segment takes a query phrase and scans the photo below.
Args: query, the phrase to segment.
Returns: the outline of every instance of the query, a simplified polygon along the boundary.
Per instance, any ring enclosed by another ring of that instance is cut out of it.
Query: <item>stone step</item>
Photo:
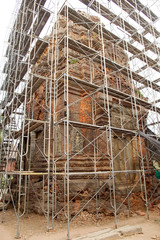
[[[131,236],[137,234],[142,234],[142,228],[139,226],[131,226],[127,225],[125,226],[124,226],[114,230],[110,229],[106,229],[96,232],[88,234],[84,236],[73,239],[74,240],[105,240],[118,239],[122,237]]]

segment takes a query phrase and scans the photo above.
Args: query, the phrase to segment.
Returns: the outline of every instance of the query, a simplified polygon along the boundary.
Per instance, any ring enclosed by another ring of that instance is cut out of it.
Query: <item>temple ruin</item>
[[[78,7],[73,7],[69,0],[63,4],[59,1],[53,1],[49,4],[47,0],[23,0],[18,8],[9,37],[6,53],[7,61],[3,70],[5,77],[2,82],[1,89],[5,92],[1,105],[2,112],[1,171],[1,178],[7,187],[10,201],[15,207],[18,219],[17,224],[17,237],[19,237],[19,220],[22,213],[34,212],[45,215],[47,219],[47,230],[52,226],[56,218],[66,219],[68,226],[68,240],[70,222],[83,211],[95,214],[114,215],[116,227],[118,214],[125,209],[131,210],[133,206],[132,201],[132,196],[136,196],[140,204],[146,208],[147,217],[149,213],[149,206],[159,195],[159,177],[155,176],[155,170],[158,175],[159,161],[159,115],[160,111],[159,102],[159,79],[154,79],[154,72],[156,77],[160,72],[158,63],[159,51],[159,46],[145,37],[148,32],[157,40],[160,33],[153,24],[158,18],[149,8],[138,1],[121,1],[115,0],[109,1],[105,4],[100,1],[80,0]],[[7,204],[5,192],[2,197],[4,205],[2,214],[4,215],[6,203]],[[121,14],[115,14],[114,5],[121,9]],[[156,58],[152,58],[147,52],[148,50],[155,54]],[[147,68],[151,75],[143,73]],[[128,18],[134,20],[135,24],[131,24]],[[141,31],[135,27],[136,23],[142,29]],[[144,46],[142,51],[138,45]],[[120,27],[123,37],[119,32]],[[136,65],[133,60],[137,61]]]

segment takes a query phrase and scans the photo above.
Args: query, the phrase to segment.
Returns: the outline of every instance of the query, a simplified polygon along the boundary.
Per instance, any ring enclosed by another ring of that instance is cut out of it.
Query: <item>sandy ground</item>
[[[20,225],[21,239],[24,240],[63,240],[67,239],[66,223],[61,221],[55,221],[55,229],[48,232],[46,232],[46,220],[44,216],[33,214],[29,214],[29,217],[27,218],[23,216],[20,221]],[[141,216],[133,213],[131,217],[124,213],[118,215],[118,227],[126,225],[141,225],[143,232],[143,234],[124,238],[126,240],[144,240],[155,239],[160,240],[160,209],[155,207],[154,211],[150,211],[150,218],[148,221],[146,216]],[[71,229],[71,233],[70,237],[71,239],[77,237],[85,235],[85,234],[101,230],[107,228],[114,228],[114,217],[100,217],[98,223],[93,216],[88,215],[84,213],[74,221],[70,224]],[[5,219],[4,223],[0,223],[0,240],[11,240],[15,239],[16,233],[16,218],[13,210],[7,210],[5,215]]]

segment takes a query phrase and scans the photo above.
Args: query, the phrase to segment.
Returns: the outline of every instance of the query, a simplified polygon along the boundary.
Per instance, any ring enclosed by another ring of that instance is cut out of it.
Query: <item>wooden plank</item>
[[[28,33],[27,32],[31,26],[33,19],[33,13],[34,7],[35,5],[35,11],[38,12],[44,5],[46,1],[47,0],[35,0],[37,1],[31,0],[22,0],[21,5],[14,24],[12,30],[10,34],[9,41],[10,42],[15,31],[19,32],[20,27],[21,29],[21,24],[23,24],[22,27],[22,31],[26,33]],[[24,24],[22,20],[24,16],[25,18]],[[25,11],[25,16],[24,14]]]
[[[135,11],[135,7],[127,2],[128,1],[112,0],[115,4],[122,8],[124,11],[128,13],[130,18],[131,18],[136,22],[142,26],[145,30],[153,35],[157,38],[160,36],[160,32],[152,25],[148,22],[142,17],[141,16],[138,12]]]
[[[32,121],[30,122],[24,126],[24,135],[27,134],[29,128],[29,132],[33,131],[40,126],[44,124],[41,122],[36,122]],[[22,130],[17,131],[19,132],[12,132],[15,139],[21,136],[22,134]]]
[[[153,89],[158,92],[160,92],[160,86],[148,80],[136,73],[131,71],[129,68],[122,66],[119,64],[111,61],[110,59],[106,58],[105,57],[106,66],[112,70],[120,72],[126,76],[131,78],[131,77],[136,81],[140,83],[145,85],[145,86]],[[95,50],[77,41],[72,39],[73,38],[68,38],[69,48],[70,48],[82,54],[91,58],[94,57],[94,61],[97,62],[101,63],[102,56]],[[63,44],[66,42],[66,36],[64,36],[62,42],[60,39],[60,43]]]
[[[39,14],[38,12],[37,18],[34,23],[33,28],[33,34],[37,36],[39,36],[41,32],[44,27],[50,16],[50,12],[49,12],[45,9],[41,8],[43,9],[40,9]]]
[[[83,128],[93,129],[97,130],[98,129],[104,131],[108,130],[109,132],[109,127],[108,125],[100,126],[92,124],[85,123],[73,121],[69,121],[69,125],[71,126],[73,125],[74,127]],[[135,135],[139,134],[137,132],[132,130],[119,128],[111,126],[110,129],[115,132],[128,134],[131,135]],[[63,120],[61,121],[57,124],[62,124],[62,125],[66,123],[67,120]]]
[[[90,7],[92,9],[97,12],[98,12],[100,8],[101,14],[101,15],[107,19],[112,22],[119,27],[121,27],[122,24],[121,23],[123,22],[125,29],[125,30],[133,39],[141,44],[140,38],[141,39],[142,39],[144,45],[146,49],[148,49],[152,51],[156,54],[157,54],[157,48],[160,52],[160,48],[158,46],[151,42],[140,34],[138,33],[136,28],[131,25],[126,21],[112,12],[103,5],[98,2],[99,1],[94,0]],[[88,6],[88,5],[90,2],[90,0],[79,0],[83,3]]]
[[[26,34],[18,32],[15,32],[14,40],[11,41],[10,44],[13,52],[14,51],[16,50],[19,51],[20,56],[21,55],[25,55],[28,49],[28,45],[30,42],[30,36]]]
[[[16,70],[16,66],[14,66],[14,68],[6,77],[2,85],[1,90],[4,90],[10,92],[13,87],[14,83],[16,88],[22,80],[27,71],[28,67],[28,60],[27,58],[26,62],[21,62],[18,66],[17,72]],[[42,40],[38,39],[38,41],[36,43],[35,48],[34,46],[30,54],[30,60],[32,64],[35,64],[38,60],[44,51],[47,46],[48,46],[48,42],[46,42]],[[16,77],[16,81],[15,83],[15,79]],[[11,81],[8,80],[11,79]]]
[[[160,124],[160,121],[158,121],[151,123],[145,125],[149,126],[158,125]]]
[[[50,12],[42,8],[41,8],[34,22],[32,29],[31,28],[28,34],[25,33],[25,31],[20,32],[16,32],[16,30],[14,34],[17,36],[14,36],[14,40],[11,40],[10,47],[8,47],[6,52],[6,56],[8,56],[8,61],[11,61],[11,57],[13,54],[13,52],[15,52],[19,51],[19,57],[20,59],[22,58],[20,55],[25,56],[28,51],[31,44],[35,38],[39,36],[41,32],[44,27],[50,16]],[[28,23],[28,18],[27,20],[27,25]],[[32,38],[31,36],[32,33]],[[33,19],[32,20],[33,22]]]
[[[16,70],[16,66],[14,66],[14,68],[9,73],[6,77],[1,87],[1,90],[4,90],[9,92],[13,88],[14,82],[15,84],[15,89],[18,86],[22,78],[23,78],[27,71],[28,67],[28,66],[27,62],[22,62],[18,65],[17,72]]]
[[[13,111],[15,111],[16,108],[17,110],[24,101],[25,99],[25,93],[26,89],[24,89],[22,93],[15,96],[13,100],[10,104],[10,105],[6,107],[6,110],[5,108],[2,114],[2,116],[6,116],[6,118],[4,120],[5,124],[9,123],[10,120],[9,117]],[[40,86],[46,79],[45,77],[39,76],[38,75],[33,77],[33,85],[31,88],[32,82],[31,80],[28,84],[27,91],[27,96],[29,96],[29,94],[33,94]],[[13,95],[12,96],[13,98]]]
[[[30,54],[30,60],[32,64],[35,64],[38,60],[44,51],[47,46],[48,46],[48,42],[43,41],[39,39],[38,40],[32,50]]]
[[[77,86],[79,86],[79,85],[83,87],[83,89],[89,90],[91,91],[95,91],[99,89],[99,91],[103,93],[103,88],[106,86],[101,86],[90,83],[72,76],[69,76],[69,86],[71,83],[71,86],[76,85],[76,81],[78,83]],[[134,104],[134,102],[133,97],[127,94],[116,89],[114,89],[110,87],[108,87],[108,93],[109,95],[117,98],[129,103]],[[155,107],[150,103],[149,103],[142,99],[137,97],[135,97],[136,104],[139,106],[143,106],[146,110],[147,109],[160,113],[160,109],[159,107]],[[62,74],[62,78],[66,75],[64,73],[64,76]]]
[[[136,55],[137,58],[143,61],[146,60],[149,66],[153,68],[155,70],[159,72],[160,72],[160,69],[156,61],[155,61],[146,55],[141,51],[129,43],[124,40],[123,41],[117,36],[106,29],[107,28],[102,27],[103,33],[103,37],[108,40],[115,44],[119,45],[122,49],[124,48],[124,44],[128,46],[128,51],[134,55]],[[99,34],[99,27],[95,25],[97,23],[95,23],[85,16],[81,15],[80,13],[69,7],[68,8],[68,16],[73,22],[79,24],[77,25],[81,25],[87,29]],[[66,8],[65,6],[60,13],[61,14],[65,16]]]
[[[127,2],[129,2],[131,4],[145,15],[152,21],[156,21],[158,18],[155,13],[152,12],[148,7],[143,5],[139,0],[127,0]]]

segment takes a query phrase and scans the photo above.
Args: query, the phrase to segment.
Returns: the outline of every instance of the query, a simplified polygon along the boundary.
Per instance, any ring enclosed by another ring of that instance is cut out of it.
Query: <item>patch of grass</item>
[[[138,97],[141,98],[142,96],[142,95],[139,89],[138,92]]]
[[[69,57],[69,62],[72,64],[74,64],[78,62],[78,59],[70,59]]]

